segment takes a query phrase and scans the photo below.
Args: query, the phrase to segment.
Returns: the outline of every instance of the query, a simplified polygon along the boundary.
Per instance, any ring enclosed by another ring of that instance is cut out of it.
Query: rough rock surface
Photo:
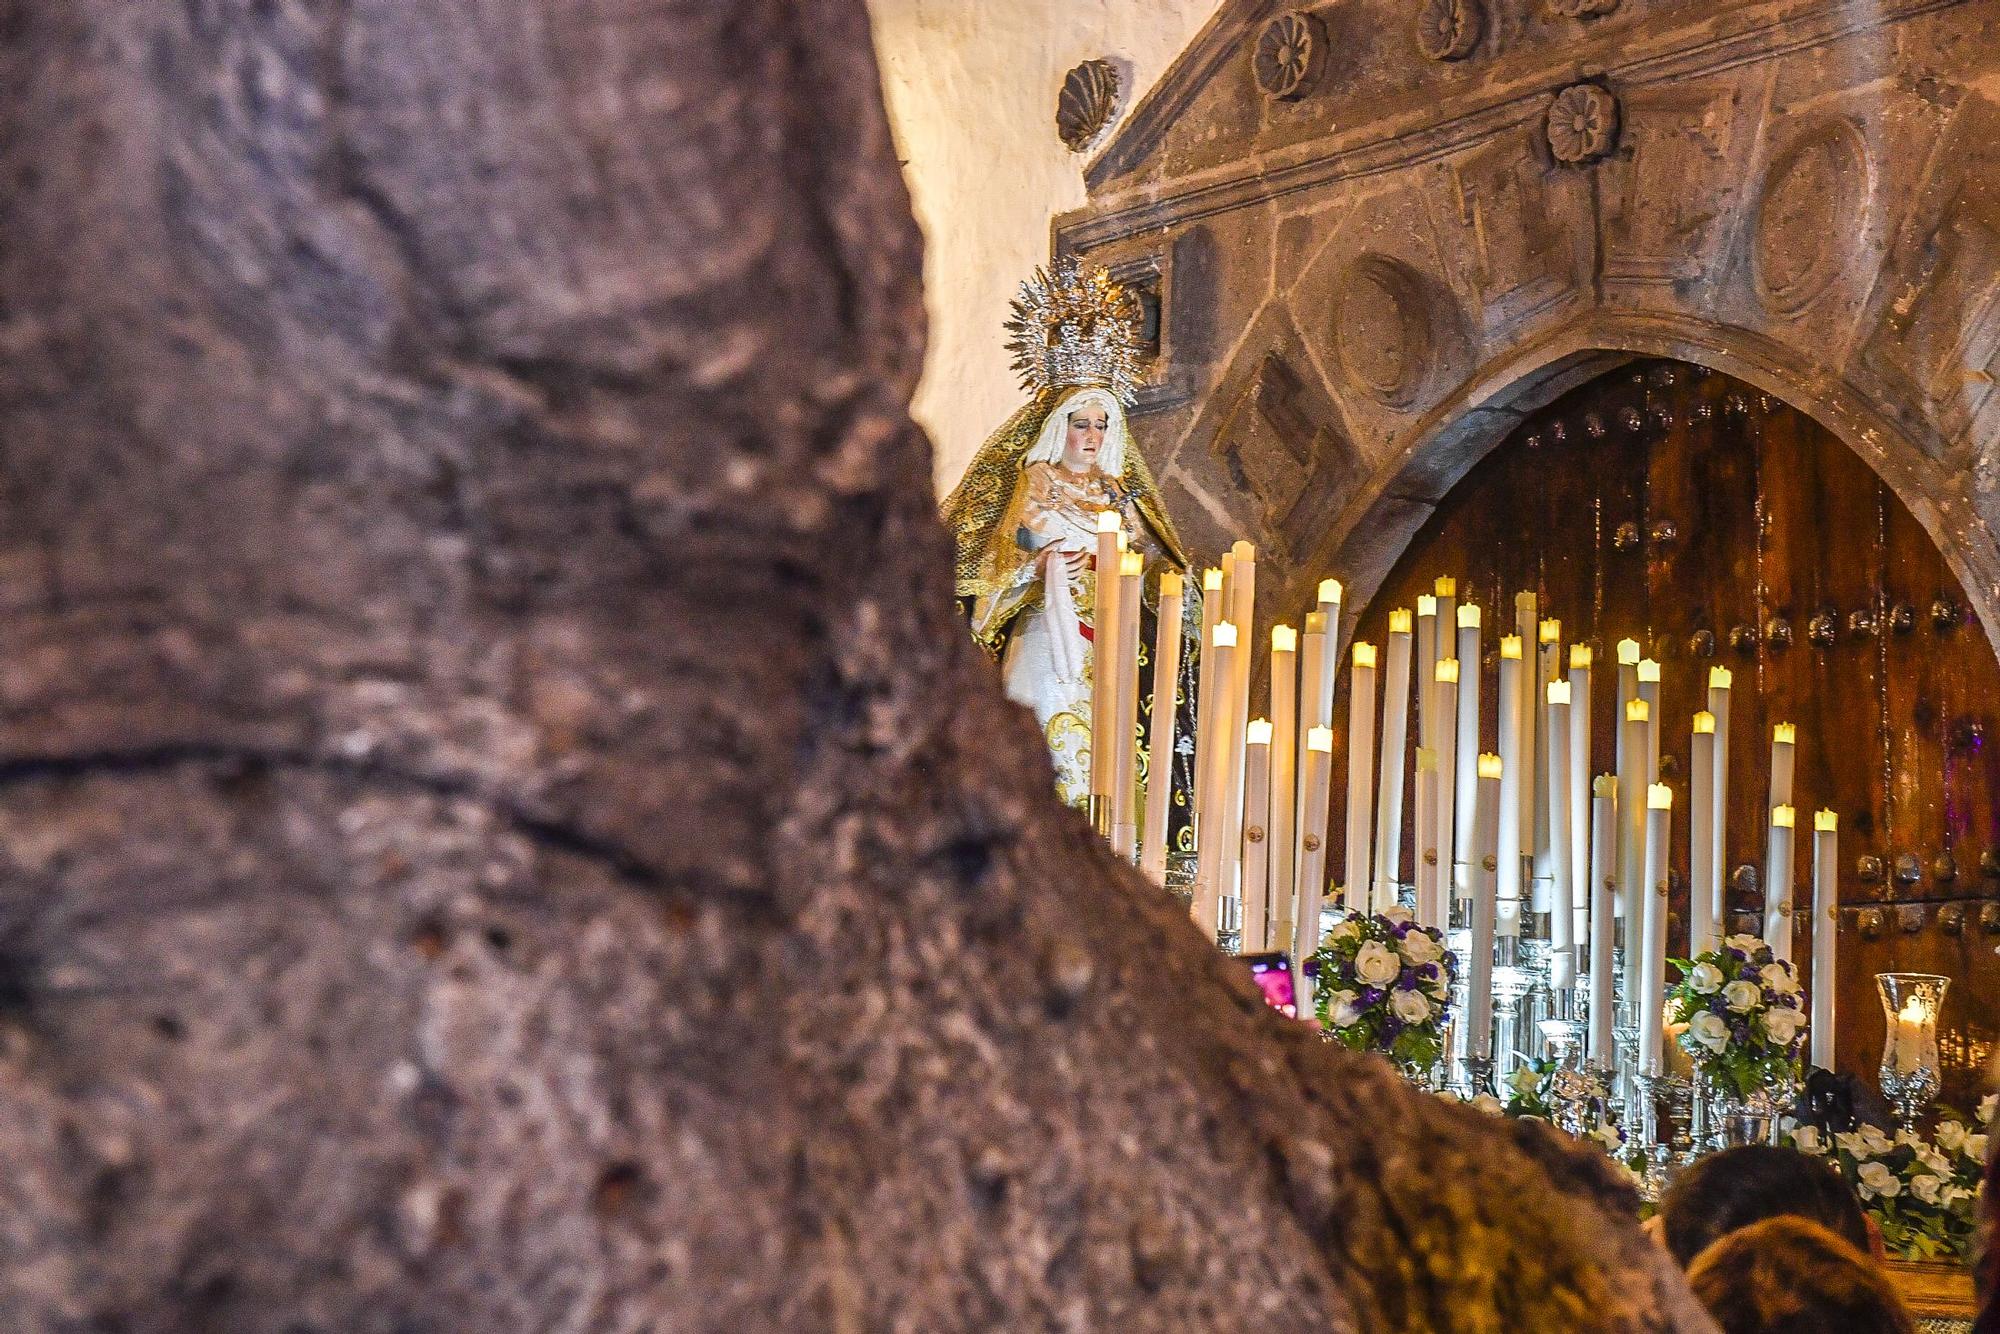
[[[5,0],[0,29],[0,1113],[0,1306],[10,1330],[156,1330],[1706,1329],[1599,1158],[1438,1103],[1274,1018],[1168,901],[1115,864],[1049,796],[1046,758],[954,618],[925,445],[904,414],[920,348],[917,245],[879,109],[864,17],[856,0],[184,0]]]

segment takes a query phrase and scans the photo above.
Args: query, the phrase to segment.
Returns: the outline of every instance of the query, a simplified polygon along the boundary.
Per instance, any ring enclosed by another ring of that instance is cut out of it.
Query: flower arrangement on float
[[[1758,936],[1739,934],[1725,937],[1721,948],[1687,960],[1672,960],[1682,978],[1667,991],[1670,1022],[1685,1026],[1678,1039],[1704,1080],[1721,1096],[1743,1103],[1788,1089],[1795,1081],[1807,1026],[1797,973],[1790,961],[1777,960],[1768,944]]]
[[[1431,1072],[1443,1055],[1451,989],[1459,964],[1438,929],[1418,924],[1408,910],[1391,908],[1376,914],[1351,913],[1327,932],[1315,959],[1318,969],[1317,1014],[1326,1033],[1352,1050],[1381,1052],[1412,1076]]]
[[[1929,1136],[1902,1129],[1892,1137],[1872,1124],[1829,1136],[1814,1126],[1800,1126],[1791,1131],[1792,1144],[1803,1152],[1826,1158],[1859,1194],[1865,1211],[1878,1223],[1886,1249],[1900,1259],[1922,1261],[1961,1260],[1970,1256],[1976,1231],[1991,1127],[2000,1106],[2000,1095],[1990,1095],[1981,1102],[1973,1122],[1948,1112]]]

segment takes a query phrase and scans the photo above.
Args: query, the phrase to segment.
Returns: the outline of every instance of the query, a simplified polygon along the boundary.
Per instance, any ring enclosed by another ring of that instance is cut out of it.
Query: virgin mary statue
[[[1135,389],[1136,341],[1129,299],[1102,269],[1085,274],[1069,259],[1025,283],[1009,326],[1016,363],[1032,399],[987,440],[944,505],[944,517],[955,535],[957,592],[967,602],[974,637],[999,657],[1007,694],[1034,711],[1054,757],[1059,793],[1071,806],[1086,807],[1089,793],[1097,522],[1104,510],[1121,512],[1130,547],[1144,556],[1144,604],[1149,617],[1157,608],[1160,572],[1187,564],[1144,461],[1130,440],[1125,412]]]

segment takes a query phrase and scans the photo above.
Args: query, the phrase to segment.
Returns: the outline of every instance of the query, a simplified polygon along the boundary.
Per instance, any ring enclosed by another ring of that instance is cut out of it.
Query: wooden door
[[[1735,677],[1731,726],[1730,909],[1751,930],[1763,893],[1750,879],[1762,865],[1771,724],[1797,723],[1798,902],[1810,903],[1810,811],[1825,806],[1840,814],[1840,943],[1837,1066],[1873,1077],[1884,1033],[1872,975],[1885,970],[1939,971],[1956,979],[1944,1009],[1945,1100],[1966,1108],[2000,1034],[2000,757],[1987,745],[2000,695],[2000,669],[1960,586],[1914,517],[1857,455],[1815,421],[1748,385],[1684,362],[1635,362],[1581,387],[1529,418],[1444,499],[1360,620],[1359,638],[1382,643],[1388,609],[1411,606],[1443,574],[1486,609],[1484,689],[1493,697],[1501,614],[1511,626],[1514,593],[1531,588],[1571,642],[1591,643],[1600,667],[1592,707],[1595,772],[1613,768],[1614,644],[1630,636],[1663,664],[1663,775],[1684,811],[1691,716],[1703,706],[1709,666],[1728,665]],[[1688,829],[1676,827],[1670,953],[1684,952]],[[1483,717],[1487,750],[1498,744],[1491,705]],[[1803,970],[1811,952],[1802,924],[1797,953]],[[1413,867],[1413,838],[1405,834],[1404,875]]]

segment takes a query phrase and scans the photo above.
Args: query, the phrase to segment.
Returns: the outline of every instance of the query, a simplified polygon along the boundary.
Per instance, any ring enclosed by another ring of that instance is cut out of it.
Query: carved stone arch
[[[1906,423],[1923,421],[1915,405],[1872,402],[1837,380],[1830,379],[1789,348],[1745,329],[1686,318],[1600,308],[1542,337],[1492,357],[1413,422],[1372,475],[1357,485],[1328,545],[1351,591],[1349,606],[1364,608],[1437,502],[1526,416],[1570,389],[1636,357],[1669,357],[1716,369],[1772,394],[1832,431],[1877,473],[1923,526],[1970,597],[1988,640],[2000,653],[2000,553],[1957,478],[1938,466]]]

